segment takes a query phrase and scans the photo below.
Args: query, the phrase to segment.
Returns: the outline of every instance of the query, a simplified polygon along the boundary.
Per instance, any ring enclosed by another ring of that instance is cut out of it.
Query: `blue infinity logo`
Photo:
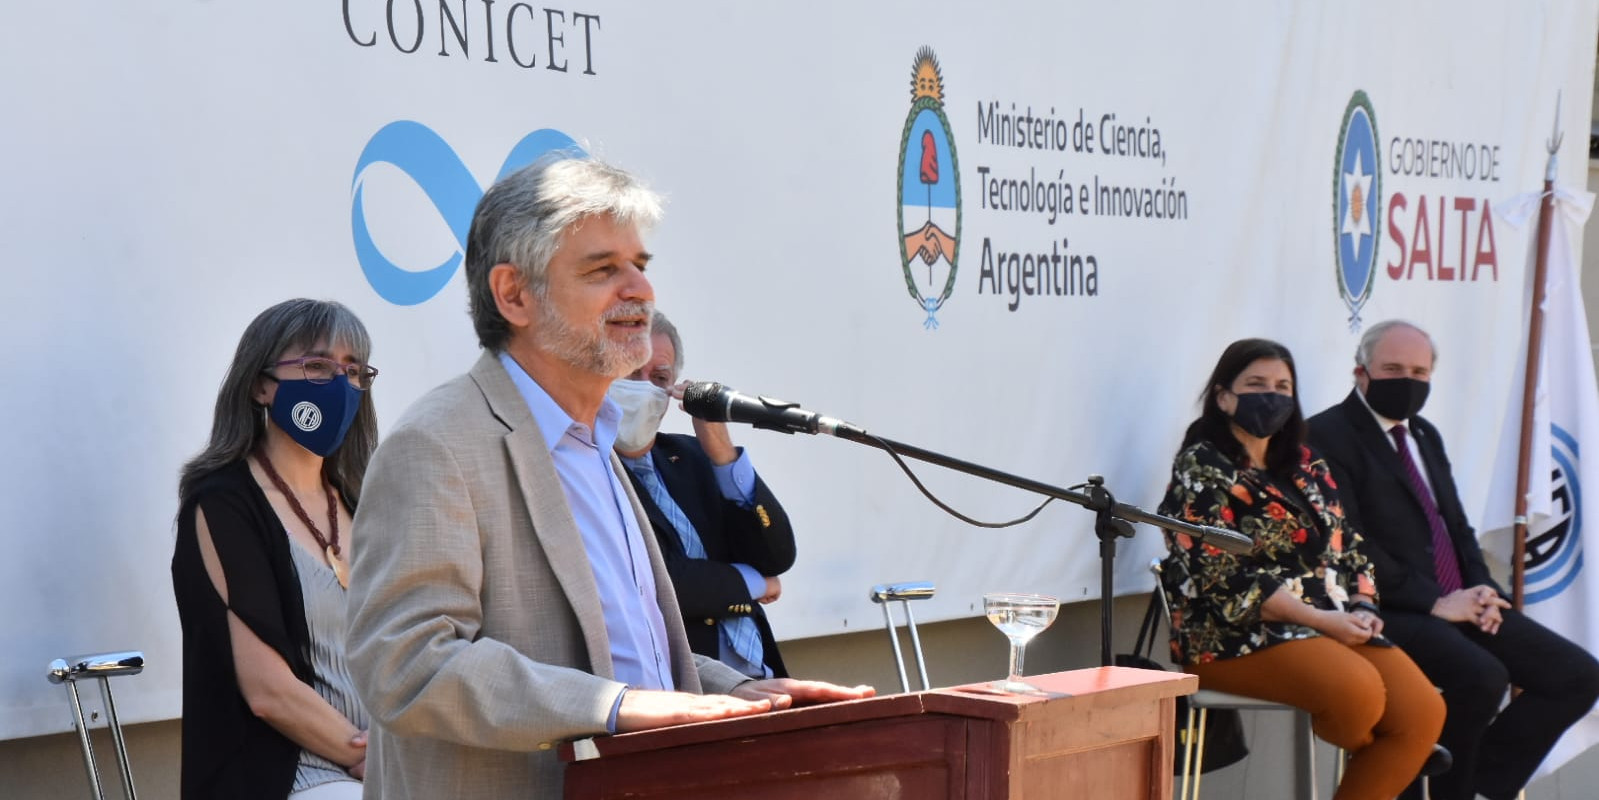
[[[351,223],[357,259],[368,282],[381,297],[397,306],[417,305],[433,297],[449,282],[463,261],[473,212],[484,191],[453,149],[435,132],[421,123],[404,120],[387,124],[374,135],[363,150],[354,171]],[[412,179],[434,206],[458,243],[457,251],[436,267],[420,271],[406,270],[387,259],[373,242],[365,219],[363,175],[371,164],[389,163]],[[495,181],[527,165],[550,151],[567,150],[580,155],[583,151],[569,135],[553,129],[541,129],[528,134],[511,149]]]

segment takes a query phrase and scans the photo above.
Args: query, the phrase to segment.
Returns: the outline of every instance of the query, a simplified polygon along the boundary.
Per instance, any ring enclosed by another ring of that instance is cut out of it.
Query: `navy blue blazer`
[[[706,559],[689,559],[676,532],[630,470],[628,475],[652,524],[681,608],[692,651],[713,658],[720,658],[719,620],[737,616],[753,616],[762,637],[765,662],[776,678],[788,676],[763,608],[749,593],[742,575],[732,564],[747,564],[765,576],[780,575],[793,565],[796,555],[795,537],[786,513],[763,481],[757,475],[753,506],[747,510],[722,496],[712,463],[695,437],[681,434],[658,434],[652,451],[656,468],[667,490],[697,531],[706,551]]]
[[[1406,476],[1399,455],[1356,389],[1343,401],[1309,419],[1311,445],[1328,460],[1344,506],[1346,522],[1364,538],[1362,550],[1376,566],[1379,597],[1382,607],[1427,614],[1441,594],[1435,575],[1432,536],[1421,501]],[[1505,594],[1492,579],[1473,530],[1466,517],[1439,431],[1428,421],[1418,415],[1407,422],[1424,464],[1433,494],[1459,559],[1464,586],[1488,585]]]

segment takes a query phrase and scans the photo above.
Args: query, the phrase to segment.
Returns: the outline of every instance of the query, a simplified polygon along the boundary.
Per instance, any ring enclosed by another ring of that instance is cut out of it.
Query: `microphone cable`
[[[863,436],[872,440],[881,449],[887,452],[920,492],[934,505],[948,514],[968,524],[978,527],[990,529],[1001,529],[1021,524],[1031,520],[1056,498],[1048,497],[1030,512],[1018,518],[1003,522],[985,522],[966,515],[955,509],[940,499],[927,488],[905,461],[895,450],[891,443],[866,431]],[[1080,484],[1071,490],[1087,486]]]

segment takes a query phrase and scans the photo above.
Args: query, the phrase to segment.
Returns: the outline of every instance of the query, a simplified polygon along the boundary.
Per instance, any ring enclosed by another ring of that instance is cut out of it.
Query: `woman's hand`
[[[1280,587],[1262,604],[1261,615],[1264,620],[1285,622],[1307,626],[1347,646],[1352,646],[1365,643],[1376,633],[1381,624],[1381,620],[1370,614],[1318,609],[1305,603],[1286,588]]]
[[[1381,617],[1364,608],[1359,608],[1348,612],[1353,616],[1364,621],[1368,624],[1372,636],[1377,636],[1382,634],[1384,625]]]
[[[359,780],[364,781],[365,773],[365,753],[367,746],[368,735],[366,731],[361,731],[351,737],[349,742],[350,746],[359,750],[362,754],[360,760],[346,768],[347,773]]]
[[[1323,610],[1318,613],[1316,622],[1310,625],[1320,632],[1346,646],[1353,646],[1366,643],[1376,632],[1373,628],[1373,615],[1362,613],[1351,613],[1329,610]]]

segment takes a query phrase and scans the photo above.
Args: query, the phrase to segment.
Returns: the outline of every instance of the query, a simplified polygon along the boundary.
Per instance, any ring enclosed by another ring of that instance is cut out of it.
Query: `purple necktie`
[[[1464,587],[1456,552],[1434,498],[1422,477],[1409,449],[1404,424],[1397,424],[1388,431],[1394,441],[1408,481],[1419,499],[1431,530],[1436,577],[1442,594],[1446,595]]]

